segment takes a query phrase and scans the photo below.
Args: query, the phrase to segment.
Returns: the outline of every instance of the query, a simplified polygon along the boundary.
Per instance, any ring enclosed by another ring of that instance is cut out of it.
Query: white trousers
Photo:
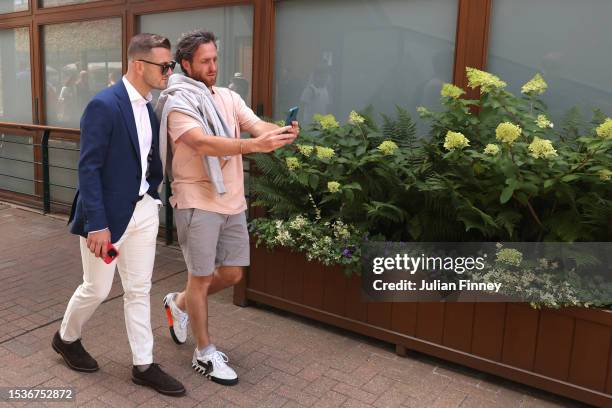
[[[96,258],[87,247],[86,238],[80,237],[80,246],[83,269],[83,283],[77,288],[69,302],[60,329],[60,336],[65,341],[74,341],[80,338],[83,326],[89,319],[97,308],[107,297],[111,289],[116,265],[119,272],[124,292],[124,311],[127,334],[132,352],[134,365],[145,365],[153,362],[153,337],[150,319],[150,293],[152,273],[156,248],[156,239],[159,225],[158,204],[147,194],[137,204],[126,230],[118,242],[113,244],[120,254],[111,264],[107,264],[100,258]]]

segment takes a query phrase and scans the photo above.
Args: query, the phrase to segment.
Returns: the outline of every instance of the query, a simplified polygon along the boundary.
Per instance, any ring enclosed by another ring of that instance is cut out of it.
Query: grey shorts
[[[175,209],[175,217],[179,243],[184,256],[189,273],[198,276],[210,276],[218,266],[249,266],[249,237],[247,228],[245,212],[233,215],[228,215],[197,209]]]

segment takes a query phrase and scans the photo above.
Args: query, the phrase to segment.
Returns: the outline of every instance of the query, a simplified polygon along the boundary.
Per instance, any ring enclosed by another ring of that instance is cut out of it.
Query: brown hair
[[[212,42],[216,46],[216,38],[213,32],[202,30],[196,30],[185,34],[181,37],[176,47],[175,59],[181,66],[181,68],[186,75],[188,73],[182,65],[182,60],[193,61],[193,56],[200,45],[210,43]]]
[[[167,38],[160,35],[147,33],[142,33],[134,36],[130,41],[128,48],[127,54],[129,59],[133,59],[135,56],[139,55],[148,54],[154,48],[164,48],[170,50],[171,46],[170,42]]]

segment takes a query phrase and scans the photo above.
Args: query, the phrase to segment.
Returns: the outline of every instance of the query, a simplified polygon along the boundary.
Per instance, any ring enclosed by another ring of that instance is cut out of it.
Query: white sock
[[[203,356],[207,354],[209,354],[215,351],[216,351],[216,349],[215,345],[211,343],[212,344],[210,344],[202,349],[197,351],[198,356]]]

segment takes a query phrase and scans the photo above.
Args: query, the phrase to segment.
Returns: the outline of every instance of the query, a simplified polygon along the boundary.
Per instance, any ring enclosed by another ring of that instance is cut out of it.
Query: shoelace
[[[221,366],[226,366],[226,364],[229,360],[227,356],[222,352],[218,351],[216,351],[212,354],[211,359],[214,367]]]
[[[189,318],[187,313],[181,313],[179,316],[179,324],[182,329],[186,328],[189,320]]]

